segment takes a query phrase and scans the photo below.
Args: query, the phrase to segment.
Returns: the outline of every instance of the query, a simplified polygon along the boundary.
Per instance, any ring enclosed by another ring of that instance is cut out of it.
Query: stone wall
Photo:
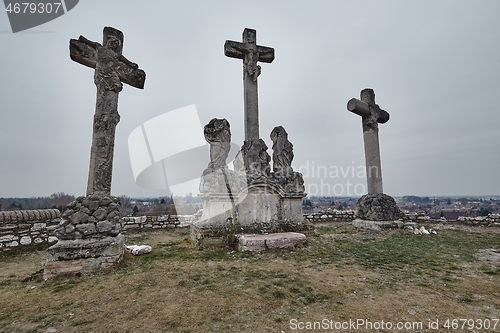
[[[490,214],[487,216],[482,216],[473,218],[471,217],[459,217],[457,221],[458,222],[463,224],[477,226],[475,225],[484,226],[493,226],[500,227],[500,214]]]
[[[345,211],[333,210],[329,209],[315,213],[309,214],[304,214],[304,217],[307,221],[312,222],[349,222],[355,219],[355,211]]]
[[[0,252],[21,246],[34,245],[44,243],[57,241],[59,239],[54,236],[54,232],[61,221],[61,214],[59,210],[55,209],[46,209],[44,210],[30,210],[0,211]],[[150,231],[154,231],[169,228],[178,228],[189,227],[191,224],[199,219],[200,215],[165,215],[159,216],[125,217],[122,219],[123,225],[123,231],[135,231],[139,232]]]
[[[199,219],[200,215],[164,215],[162,216],[152,216],[130,217],[125,217],[122,219],[123,223],[123,232],[132,231],[138,232],[147,231],[155,231],[168,228],[178,228],[189,227],[193,223]]]
[[[474,226],[493,226],[500,227],[500,214],[489,214],[488,216],[474,217],[460,217],[456,220],[432,219],[424,214],[418,214],[414,213],[410,214],[406,213],[402,220],[405,222],[430,223],[455,223]],[[328,209],[315,213],[303,215],[307,221],[316,223],[321,222],[349,222],[355,219],[356,215],[355,211],[346,211],[332,210]]]
[[[61,215],[60,211],[56,209],[46,209],[44,210],[27,210],[5,211],[0,211],[0,251],[5,251],[20,246],[32,245],[58,240],[51,235],[58,224],[59,224]]]
[[[432,223],[454,223],[466,225],[477,226],[495,226],[500,227],[500,214],[489,214],[488,216],[470,217],[466,217],[462,216],[455,220],[447,220],[443,218],[439,219],[432,219],[421,212],[420,214],[405,214],[405,217],[402,219],[406,222],[416,222],[425,223],[423,222]]]
[[[20,246],[34,245],[58,240],[52,235],[61,220],[61,213],[56,209],[47,209],[43,210],[32,210],[0,211],[0,251],[5,251]],[[170,228],[179,228],[188,227],[200,218],[200,214],[194,215],[173,215],[155,216],[125,217],[122,219],[123,223],[123,231],[137,232],[154,231]],[[405,214],[403,221],[407,222],[428,223],[455,223],[474,226],[481,226],[500,227],[500,214],[493,214],[483,217],[459,217],[458,220],[432,220],[428,216],[421,214]],[[356,218],[354,211],[323,210],[317,213],[303,215],[307,221],[316,223],[321,222],[350,222]]]

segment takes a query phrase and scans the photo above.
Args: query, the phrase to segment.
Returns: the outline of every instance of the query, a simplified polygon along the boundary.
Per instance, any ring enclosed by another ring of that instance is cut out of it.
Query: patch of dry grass
[[[309,236],[307,246],[295,252],[281,251],[256,254],[234,252],[223,249],[191,249],[187,230],[177,230],[160,233],[127,236],[127,244],[148,244],[153,246],[153,253],[137,257],[127,256],[119,267],[110,271],[76,277],[72,276],[43,282],[40,278],[45,256],[44,250],[6,254],[0,257],[0,332],[265,332],[325,332],[325,330],[290,330],[290,319],[308,322],[326,320],[342,321],[359,318],[387,322],[409,321],[424,323],[422,332],[451,331],[427,329],[428,320],[439,319],[441,324],[448,318],[470,318],[475,319],[500,318],[500,267],[486,265],[476,259],[475,254],[482,249],[500,248],[500,233],[451,230],[441,230],[436,237],[417,236],[400,231],[379,233],[357,232],[348,224],[324,224]],[[360,329],[356,332],[371,332],[378,331]],[[500,323],[495,330],[500,331]]]

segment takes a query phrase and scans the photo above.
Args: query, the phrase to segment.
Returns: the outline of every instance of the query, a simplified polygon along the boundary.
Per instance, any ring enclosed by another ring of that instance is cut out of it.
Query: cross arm
[[[224,45],[224,52],[225,56],[234,58],[243,59],[245,58],[244,44],[239,42],[227,40],[226,41]]]
[[[70,49],[70,58],[74,61],[86,66],[93,68],[97,67],[96,66],[97,58],[97,48],[102,45],[98,44],[100,43],[90,41],[81,35],[78,40],[71,38],[69,47]]]
[[[246,54],[250,52],[250,50],[245,43],[238,42],[229,40],[226,40],[224,47],[224,54],[229,57],[241,59],[244,59]],[[257,46],[257,51],[259,55],[258,61],[267,63],[271,63],[274,59],[274,48],[263,46]]]
[[[369,104],[363,101],[361,101],[355,98],[350,99],[347,104],[347,109],[350,111],[363,117],[367,117],[371,116]],[[379,116],[377,122],[380,123],[385,123],[389,120],[390,114],[384,110],[379,108],[379,107],[376,103],[375,105],[379,111]]]
[[[118,55],[119,63],[120,61],[123,65],[118,66],[117,70],[119,77],[121,81],[132,86],[143,90],[146,76],[146,74],[143,69],[139,69],[137,64],[130,61],[122,55]]]
[[[78,40],[74,39],[70,39],[70,58],[74,61],[91,68],[96,68],[97,61],[98,49],[103,47],[100,43],[91,41],[82,36]],[[138,65],[130,61],[121,54],[117,54],[110,50],[116,57],[114,69],[117,73],[121,81],[132,86],[140,89],[144,88],[146,74],[143,70],[138,68]]]
[[[274,60],[275,56],[274,48],[263,46],[257,46],[259,54],[259,58],[258,61],[267,63],[271,63]]]

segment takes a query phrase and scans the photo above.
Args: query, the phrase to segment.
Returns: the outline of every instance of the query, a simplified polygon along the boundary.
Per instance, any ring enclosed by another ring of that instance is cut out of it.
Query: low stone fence
[[[188,227],[197,220],[196,215],[164,215],[162,216],[152,216],[130,217],[125,217],[122,219],[123,223],[123,228],[124,232],[131,231],[154,231],[167,228],[179,228]]]
[[[329,210],[325,210],[317,213],[309,214],[304,214],[304,217],[307,221],[315,223],[320,222],[350,222],[356,218],[354,211],[349,211]]]
[[[448,220],[444,218],[436,219],[431,219],[430,217],[423,214],[405,214],[405,218],[403,220],[406,222],[429,223],[453,223],[465,225],[475,226],[500,227],[500,214],[489,214],[488,216],[470,217],[461,216],[456,220]]]
[[[0,211],[0,252],[17,247],[52,242],[58,239],[52,235],[61,220],[61,213],[56,209],[46,209],[44,210],[32,210]],[[201,215],[172,215],[154,216],[126,217],[122,219],[124,233],[129,231],[138,232],[153,231],[171,228],[179,228],[188,227],[199,219]],[[453,223],[474,226],[500,227],[500,214],[491,214],[479,217],[460,217],[456,220],[434,219],[422,214],[405,214],[403,222],[432,223]],[[307,221],[315,223],[322,222],[350,222],[356,218],[355,211],[324,210],[317,213],[303,215]]]
[[[428,216],[423,214],[406,213],[402,220],[405,222],[428,223],[454,223],[475,226],[491,226],[500,227],[500,214],[489,214],[488,216],[474,217],[460,217],[456,220],[436,219],[432,219]],[[355,219],[356,217],[355,211],[324,210],[316,213],[308,214],[304,214],[304,217],[307,221],[315,223],[322,222],[349,222]]]
[[[52,242],[58,240],[53,234],[61,220],[61,212],[56,209],[47,209],[43,210],[30,210],[0,211],[0,252],[9,250],[16,247]],[[200,217],[197,215],[167,215],[159,216],[124,217],[122,220],[123,228],[123,232],[132,231],[142,232],[170,228],[179,228],[188,227]]]
[[[459,217],[457,221],[457,222],[468,225],[477,226],[475,225],[486,226],[495,226],[500,227],[500,214],[489,214],[488,216],[472,217]]]
[[[53,231],[59,223],[61,214],[59,210],[55,209],[45,209],[43,210],[27,210],[5,211],[0,211],[0,251],[5,251],[15,247],[42,243],[56,240],[52,235]]]

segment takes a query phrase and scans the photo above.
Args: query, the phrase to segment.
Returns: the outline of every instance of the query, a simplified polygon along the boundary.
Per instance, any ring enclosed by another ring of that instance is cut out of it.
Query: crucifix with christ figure
[[[70,39],[70,58],[76,62],[95,69],[94,74],[94,82],[97,88],[96,106],[94,119],[87,194],[110,195],[115,135],[115,130],[120,118],[118,111],[118,95],[123,87],[122,82],[143,90],[146,75],[144,71],[138,68],[138,65],[130,61],[122,55],[124,37],[122,31],[106,26],[103,31],[103,44],[91,41],[82,36],[77,39]]]
[[[224,52],[226,56],[243,60],[244,99],[244,115],[245,141],[257,140],[260,138],[259,131],[258,102],[258,97],[257,78],[261,72],[261,67],[256,62],[262,62],[271,63],[274,59],[274,49],[269,47],[257,45],[256,40],[256,30],[245,28],[243,33],[242,42],[226,40],[224,47]]]

